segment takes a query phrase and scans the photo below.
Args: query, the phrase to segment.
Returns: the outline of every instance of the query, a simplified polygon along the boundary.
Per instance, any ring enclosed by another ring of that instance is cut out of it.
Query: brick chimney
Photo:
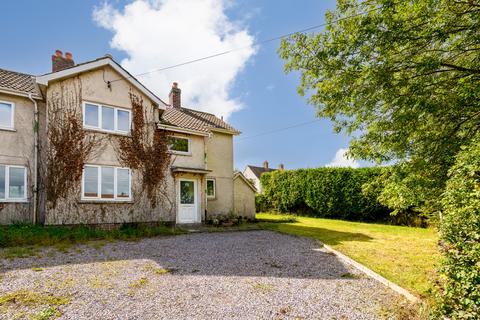
[[[72,54],[70,52],[66,52],[64,57],[62,51],[57,49],[54,55],[52,55],[52,72],[55,72],[63,70],[74,66],[75,64]]]
[[[263,168],[268,169],[269,168],[269,164],[267,160],[266,159],[263,163]]]
[[[177,82],[173,82],[171,90],[169,94],[169,102],[170,106],[176,108],[180,108],[181,106],[181,90],[182,89],[178,88],[178,84]]]
[[[284,170],[284,164],[279,164],[278,170],[279,169],[280,170]]]

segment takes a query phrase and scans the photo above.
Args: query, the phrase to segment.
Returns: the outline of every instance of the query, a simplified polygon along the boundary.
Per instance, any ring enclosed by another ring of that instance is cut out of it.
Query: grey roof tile
[[[35,77],[31,75],[21,73],[7,70],[3,69],[0,69],[0,88],[3,88],[20,92],[28,94],[30,93],[36,95],[40,95],[35,81]]]
[[[194,130],[206,132],[217,129],[225,130],[230,132],[233,134],[239,134],[240,132],[221,119],[212,114],[182,107],[183,108],[169,108],[164,111],[162,115],[162,124],[168,125]]]

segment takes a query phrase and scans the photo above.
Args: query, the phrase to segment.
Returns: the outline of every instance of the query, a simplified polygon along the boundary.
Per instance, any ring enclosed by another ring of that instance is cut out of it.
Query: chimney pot
[[[284,164],[279,164],[279,170],[284,170]]]
[[[173,82],[171,90],[169,94],[169,102],[171,107],[176,108],[180,108],[181,106],[181,90],[182,89],[178,88],[178,84],[177,82]]]
[[[268,169],[269,168],[269,164],[267,160],[266,159],[263,163],[263,167],[266,169]]]
[[[75,64],[73,58],[72,60],[72,55],[70,52],[66,52],[65,57],[63,57],[63,54],[61,50],[57,49],[54,55],[52,55],[52,72],[55,72],[63,70],[74,66]]]

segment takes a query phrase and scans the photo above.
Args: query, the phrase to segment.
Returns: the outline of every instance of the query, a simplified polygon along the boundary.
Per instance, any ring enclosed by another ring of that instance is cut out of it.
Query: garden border
[[[410,301],[417,304],[420,300],[414,295],[405,289],[390,281],[380,275],[372,270],[361,264],[351,258],[336,250],[318,240],[317,240],[321,247],[321,248],[316,250],[322,251],[323,248],[327,251],[334,254],[340,259],[356,268],[364,273],[368,276],[380,282],[391,289],[403,296]]]

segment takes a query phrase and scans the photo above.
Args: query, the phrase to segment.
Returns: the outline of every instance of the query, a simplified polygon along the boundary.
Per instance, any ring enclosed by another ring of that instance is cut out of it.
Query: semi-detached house
[[[181,107],[181,91],[175,82],[172,87],[167,104],[160,99],[108,55],[95,60],[75,65],[70,53],[64,54],[58,50],[52,57],[52,73],[36,76],[0,69],[0,225],[17,222],[55,224],[108,224],[165,222],[184,223],[199,223],[219,215],[238,215],[253,218],[255,206],[243,203],[235,208],[235,194],[234,185],[250,183],[245,179],[236,180],[240,174],[234,173],[233,154],[233,137],[241,133],[221,119],[212,114]],[[48,168],[55,163],[47,164],[52,146],[52,132],[56,113],[71,108],[81,118],[79,122],[89,138],[97,138],[99,145],[83,164],[80,177],[71,176],[72,187],[62,196],[48,194],[46,187],[49,177]],[[145,192],[143,171],[128,167],[118,154],[120,138],[130,136],[133,126],[132,95],[141,100],[144,108],[143,121],[148,130],[168,132],[170,159],[162,186],[154,200]],[[253,199],[251,195],[239,194],[239,199]],[[243,187],[244,193],[251,189]]]

